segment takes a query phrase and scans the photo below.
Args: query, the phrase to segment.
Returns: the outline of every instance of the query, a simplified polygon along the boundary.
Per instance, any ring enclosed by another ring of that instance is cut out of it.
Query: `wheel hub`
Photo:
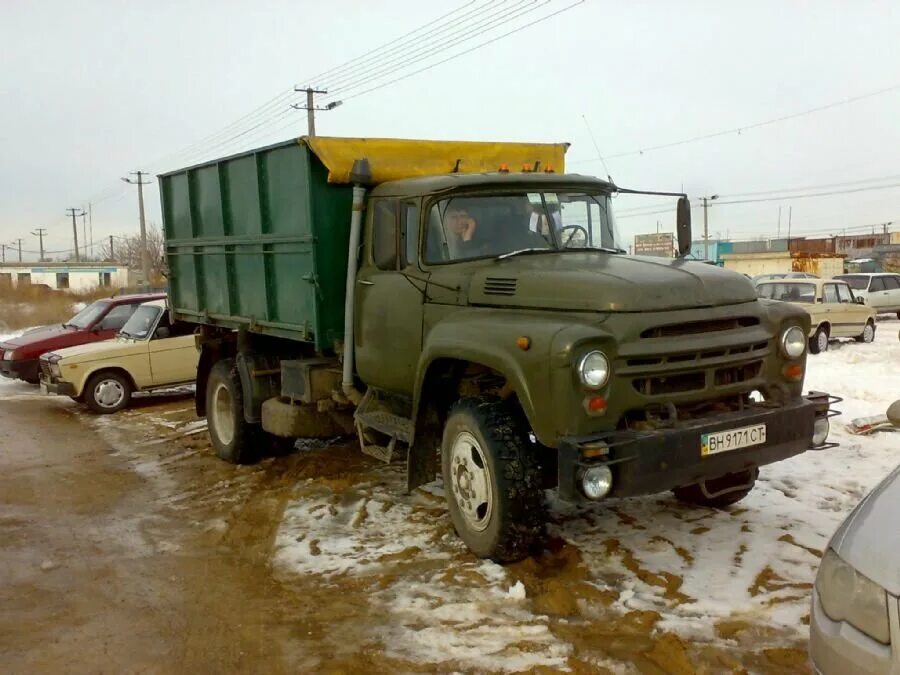
[[[477,439],[470,432],[461,432],[455,440],[451,449],[451,483],[450,488],[456,503],[470,528],[476,531],[483,531],[489,524],[493,509],[493,497],[490,472],[484,453]]]
[[[112,408],[117,406],[121,401],[124,395],[124,389],[118,381],[112,380],[104,380],[97,384],[95,391],[95,399],[103,408]]]
[[[219,383],[214,390],[212,399],[212,404],[210,412],[213,418],[213,425],[216,433],[219,439],[224,445],[228,445],[233,440],[235,431],[235,422],[233,414],[233,406],[231,394],[227,387],[224,383]]]

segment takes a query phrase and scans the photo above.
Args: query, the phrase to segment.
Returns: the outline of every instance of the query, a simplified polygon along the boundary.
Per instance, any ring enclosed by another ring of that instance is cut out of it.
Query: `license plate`
[[[766,440],[766,424],[760,424],[705,434],[701,434],[701,455],[706,456],[718,453],[764,444]]]

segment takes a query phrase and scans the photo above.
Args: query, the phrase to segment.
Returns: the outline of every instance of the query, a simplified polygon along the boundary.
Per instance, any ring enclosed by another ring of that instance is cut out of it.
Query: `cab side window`
[[[112,307],[100,323],[98,327],[102,330],[117,330],[121,329],[137,308],[138,304],[125,304]]]
[[[853,303],[853,298],[849,287],[843,284],[837,284],[837,289],[839,297],[841,303]]]
[[[397,202],[393,200],[379,200],[374,205],[372,232],[373,236],[372,250],[373,262],[378,269],[385,270],[397,270],[399,243],[397,220]]]
[[[869,292],[876,292],[886,290],[884,279],[883,277],[872,277],[870,285]]]
[[[838,303],[839,299],[836,284],[824,284],[824,303]]]

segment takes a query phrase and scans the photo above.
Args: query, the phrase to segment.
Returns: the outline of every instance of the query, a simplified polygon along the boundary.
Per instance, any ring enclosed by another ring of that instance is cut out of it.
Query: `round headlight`
[[[609,363],[607,358],[601,351],[593,351],[586,354],[579,363],[578,367],[578,371],[581,382],[587,387],[596,388],[602,387],[608,381],[609,371]]]
[[[586,468],[582,476],[582,488],[584,493],[589,499],[596,500],[603,498],[610,492],[612,485],[612,475],[610,467],[603,465]]]
[[[784,331],[781,338],[781,346],[783,354],[790,358],[798,358],[804,354],[807,344],[807,339],[801,328],[797,326],[791,326]]]

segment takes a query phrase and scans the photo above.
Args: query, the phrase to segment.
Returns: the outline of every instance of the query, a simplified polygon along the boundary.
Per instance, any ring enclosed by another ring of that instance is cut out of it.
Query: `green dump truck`
[[[406,455],[409,490],[442,476],[452,524],[473,553],[505,562],[526,554],[540,539],[545,518],[544,489],[556,487],[563,500],[582,501],[671,491],[682,501],[712,506],[731,505],[752,490],[760,467],[812,449],[833,447],[827,440],[833,397],[820,393],[802,394],[810,316],[788,304],[758,300],[749,280],[726,270],[685,260],[628,256],[615,226],[613,197],[627,191],[606,180],[564,173],[566,145],[307,137],[160,175],[172,307],[177,319],[200,324],[196,409],[208,418],[210,440],[221,459],[244,463],[296,438],[353,434],[363,451],[387,462]],[[685,195],[676,195],[681,256],[690,248],[690,207]]]

